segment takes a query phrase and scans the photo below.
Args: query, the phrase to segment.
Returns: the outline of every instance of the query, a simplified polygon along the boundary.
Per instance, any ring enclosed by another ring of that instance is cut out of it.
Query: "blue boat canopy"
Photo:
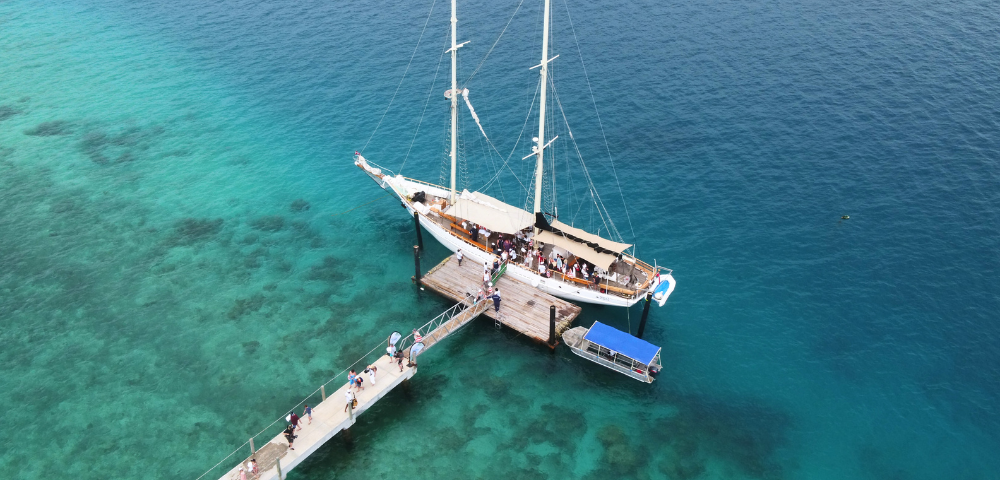
[[[651,363],[656,355],[660,351],[660,347],[596,321],[583,338],[587,340],[622,354],[647,365]]]

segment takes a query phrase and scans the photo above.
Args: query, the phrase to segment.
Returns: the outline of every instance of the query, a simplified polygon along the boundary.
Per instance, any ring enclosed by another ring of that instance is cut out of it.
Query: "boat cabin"
[[[578,327],[566,331],[563,335],[564,340],[575,354],[613,370],[644,382],[651,383],[662,367],[660,361],[661,348],[643,340],[596,321],[589,329]]]

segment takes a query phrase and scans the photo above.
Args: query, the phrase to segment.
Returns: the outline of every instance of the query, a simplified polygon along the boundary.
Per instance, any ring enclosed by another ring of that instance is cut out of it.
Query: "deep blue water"
[[[560,100],[598,190],[626,240],[636,239],[639,256],[673,268],[679,285],[666,307],[653,309],[645,339],[663,346],[665,371],[653,385],[641,385],[559,351],[555,354],[484,321],[426,354],[411,392],[387,396],[355,429],[352,445],[336,439],[290,475],[294,478],[623,478],[1000,479],[1000,291],[995,285],[1000,265],[1000,9],[986,1],[807,2],[582,2],[568,5],[588,74],[585,78],[563,1],[553,2],[553,67]],[[126,2],[111,0],[44,2],[0,2],[0,435],[0,471],[14,478],[197,477],[390,332],[419,326],[449,304],[410,285],[412,222],[387,198],[335,216],[383,195],[350,161],[353,150],[409,176],[438,183],[447,140],[446,62],[432,84],[447,37],[448,5],[438,1],[399,92],[393,99],[432,2]],[[460,6],[461,78],[493,142],[523,181],[532,164],[522,161],[535,121],[515,147],[538,81],[540,2],[525,1],[498,46],[466,84],[519,3],[477,2]],[[555,149],[559,211],[581,225],[596,221],[590,205],[576,211],[585,182],[565,143]],[[467,114],[462,114],[467,164],[461,183],[478,189],[504,160],[489,153]],[[634,333],[639,312],[587,306],[579,324],[600,320]],[[526,198],[509,170],[489,192],[517,205]],[[430,243],[423,263],[430,266],[448,253]],[[587,77],[603,122],[593,113]]]

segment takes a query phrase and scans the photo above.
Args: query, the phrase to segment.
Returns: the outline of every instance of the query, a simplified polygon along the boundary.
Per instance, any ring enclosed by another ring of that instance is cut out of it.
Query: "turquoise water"
[[[629,478],[992,479],[1000,469],[1000,349],[996,313],[1000,308],[999,124],[1000,16],[991,3],[963,0],[945,4],[916,1],[647,3],[569,5],[642,256],[673,268],[680,285],[666,307],[652,310],[645,338],[664,347],[665,370],[656,384],[645,386],[481,321],[426,354],[410,391],[393,393],[359,421],[350,444],[338,437],[289,476],[296,478]],[[47,2],[0,2],[0,435],[0,471],[14,478],[195,478],[394,330],[407,331],[449,306],[446,301],[412,288],[412,221],[351,164],[351,152],[365,147],[411,56],[431,3],[199,2],[141,5],[113,0]],[[403,86],[364,154],[391,169],[401,166],[429,90],[431,102],[403,174],[439,181],[447,116],[443,77],[430,86],[445,37],[446,5],[438,4]],[[526,1],[500,44],[468,86],[488,133],[504,154],[513,148],[534,90],[539,4]],[[559,92],[596,183],[627,240],[631,238],[577,60],[562,1],[554,3]],[[518,3],[467,5],[458,36],[473,42],[462,50],[461,78],[469,78]],[[580,325],[598,319],[634,333],[639,312],[586,306]],[[479,182],[497,166],[472,153],[463,180]],[[425,269],[448,254],[428,240]],[[559,196],[563,213],[578,194],[568,187]],[[504,177],[505,198],[518,199],[516,182]],[[559,180],[583,182],[567,168]]]

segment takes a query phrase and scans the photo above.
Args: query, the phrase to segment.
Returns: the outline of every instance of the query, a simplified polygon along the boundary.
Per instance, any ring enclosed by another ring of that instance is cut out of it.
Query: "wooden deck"
[[[291,470],[335,435],[354,424],[359,416],[394,388],[417,373],[415,367],[408,367],[404,361],[402,371],[384,354],[374,364],[377,368],[376,383],[371,385],[365,373],[365,389],[356,393],[358,404],[351,415],[345,411],[346,401],[345,392],[347,388],[346,384],[329,395],[326,400],[313,407],[313,419],[310,425],[307,417],[300,420],[301,430],[297,431],[298,438],[294,440],[294,450],[289,450],[287,442],[282,433],[276,436],[258,449],[255,455],[260,473],[259,478],[248,474],[246,478],[267,480],[278,479],[277,463],[280,459],[282,478]],[[239,464],[219,478],[221,480],[240,480]],[[246,465],[252,457],[245,457],[241,464]],[[302,413],[300,408],[296,413]]]
[[[500,318],[504,325],[537,340],[545,342],[549,340],[549,306],[556,305],[556,335],[561,335],[564,330],[568,329],[581,310],[579,306],[541,291],[509,276],[503,275],[494,286],[499,289],[501,298]],[[450,256],[422,276],[421,284],[457,302],[463,301],[470,295],[475,295],[482,283],[483,266],[475,262],[465,261],[460,268],[454,256]],[[483,313],[494,319],[498,319],[491,302]]]

